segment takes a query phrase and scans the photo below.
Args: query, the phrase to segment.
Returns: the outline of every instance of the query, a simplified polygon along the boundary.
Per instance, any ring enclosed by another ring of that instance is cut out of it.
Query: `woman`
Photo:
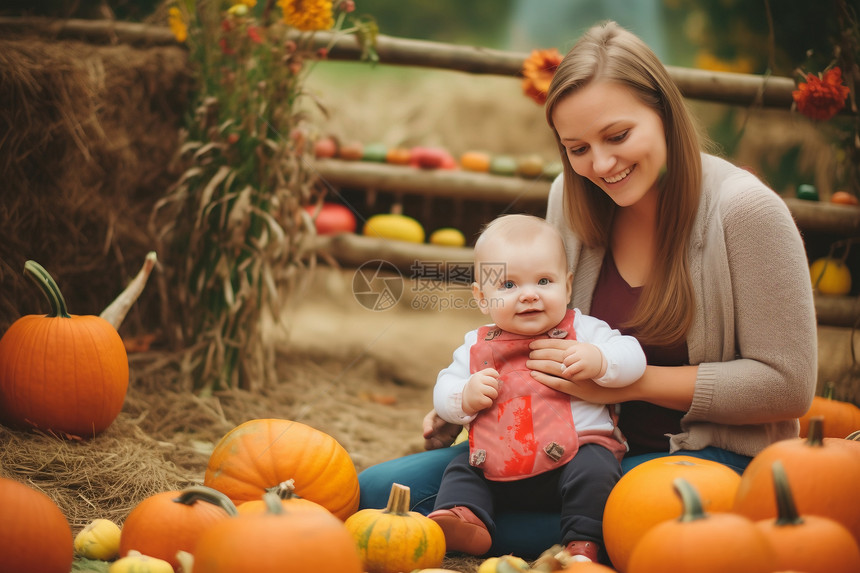
[[[681,95],[657,57],[640,39],[611,22],[593,27],[577,42],[558,67],[547,96],[546,117],[558,143],[565,172],[552,183],[546,218],[562,232],[574,281],[570,304],[639,339],[649,360],[644,376],[625,388],[604,388],[592,382],[573,382],[561,377],[569,343],[555,340],[533,341],[528,367],[539,382],[591,402],[618,404],[619,426],[631,447],[622,464],[624,471],[649,458],[679,453],[719,461],[741,473],[753,455],[774,441],[798,435],[798,417],[808,409],[814,393],[817,368],[815,313],[803,241],[783,200],[753,175],[704,152]],[[361,472],[362,506],[382,507],[392,480],[411,486],[417,511],[430,511],[438,478],[459,447],[446,448],[457,430],[429,413],[423,425],[428,452],[391,461]],[[490,551],[535,554],[556,542],[552,532],[558,526],[557,515],[511,513],[497,520],[498,540]]]

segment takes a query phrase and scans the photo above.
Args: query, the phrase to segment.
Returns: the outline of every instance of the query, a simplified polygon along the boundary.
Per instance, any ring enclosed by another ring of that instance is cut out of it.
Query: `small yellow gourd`
[[[425,239],[425,232],[421,224],[416,220],[410,217],[397,213],[386,213],[374,215],[367,220],[362,231],[364,236],[405,241],[417,243],[423,243]]]
[[[503,555],[498,557],[491,557],[483,561],[478,568],[478,573],[512,573],[527,572],[531,571],[529,564],[521,558],[511,555]]]
[[[406,486],[394,483],[392,487],[387,507],[383,509],[364,509],[352,515],[346,520],[345,524],[355,540],[364,569],[368,573],[396,573],[425,568],[437,568],[441,566],[446,550],[444,533],[438,524],[420,513],[409,511],[410,489]]]
[[[461,247],[465,245],[466,241],[462,232],[458,229],[450,227],[444,227],[436,230],[430,235],[429,242],[436,245],[444,246]]]
[[[88,559],[109,560],[116,558],[119,554],[121,531],[119,526],[111,520],[98,518],[92,521],[74,537],[74,548],[76,553]]]
[[[109,568],[109,573],[174,573],[174,567],[167,561],[143,555],[137,551],[129,551],[127,556],[115,561]]]

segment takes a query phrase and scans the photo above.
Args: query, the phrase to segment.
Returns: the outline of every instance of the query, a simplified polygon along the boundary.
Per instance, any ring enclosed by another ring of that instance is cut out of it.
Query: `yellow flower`
[[[169,26],[171,30],[178,42],[185,42],[187,39],[188,32],[186,23],[179,8],[174,6],[169,8],[168,19]]]
[[[332,2],[328,0],[278,0],[283,11],[284,23],[302,31],[327,30],[333,27],[334,23]]]

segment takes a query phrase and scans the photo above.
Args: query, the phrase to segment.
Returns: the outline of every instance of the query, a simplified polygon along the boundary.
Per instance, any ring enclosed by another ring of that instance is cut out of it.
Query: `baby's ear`
[[[569,271],[568,271],[566,279],[566,288],[567,298],[569,302],[572,294],[572,287],[573,273]]]
[[[485,295],[477,282],[473,282],[471,286],[472,290],[473,297],[477,303],[480,310],[485,316],[489,312],[488,308],[488,304]]]

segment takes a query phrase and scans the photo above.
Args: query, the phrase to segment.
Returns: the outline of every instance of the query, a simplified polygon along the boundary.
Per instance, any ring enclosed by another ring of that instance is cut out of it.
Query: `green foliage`
[[[424,2],[405,2],[401,0],[357,0],[357,10],[373,14],[379,25],[381,33],[392,36],[465,44],[473,44],[487,46],[497,46],[506,32],[511,12],[512,0],[436,0]]]

